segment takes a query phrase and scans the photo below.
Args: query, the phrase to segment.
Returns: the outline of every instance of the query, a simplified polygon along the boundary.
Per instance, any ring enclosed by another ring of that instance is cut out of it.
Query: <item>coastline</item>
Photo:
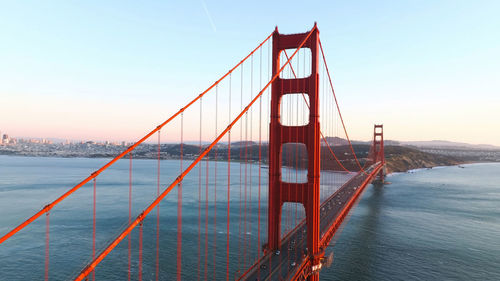
[[[446,167],[466,165],[483,164],[491,163],[492,164],[500,162],[488,161],[462,161],[452,160],[447,163],[443,164],[442,161],[437,162],[422,161],[421,159],[417,159],[413,162],[409,162],[401,163],[390,158],[387,158],[386,163],[387,167],[387,175],[394,175],[408,173],[414,173],[425,170]],[[117,155],[105,154],[79,155],[61,155],[53,154],[39,155],[27,154],[5,153],[0,153],[0,156],[13,157],[21,157],[50,158],[69,159],[69,158],[92,159],[112,159]],[[157,157],[133,157],[137,160],[157,160]],[[161,160],[180,160],[178,157],[161,157]],[[221,158],[219,159],[209,159],[209,161],[227,162],[227,159]],[[239,162],[244,161],[243,159],[231,159],[232,162]],[[185,157],[182,159],[190,161],[196,157]],[[267,166],[267,159],[262,159],[262,164]],[[392,169],[388,167],[397,167],[397,169]],[[322,169],[327,171],[332,169]],[[255,165],[257,162],[252,161]]]
[[[386,168],[387,174],[412,171],[416,169],[429,169],[441,166],[451,166],[475,163],[500,162],[500,151],[492,157],[486,158],[473,151],[463,151],[452,154],[441,154],[424,151],[414,147],[385,145]],[[52,144],[41,144],[0,146],[0,155],[27,157],[83,158],[111,159],[122,153],[126,146],[120,145],[107,145],[92,143],[83,143],[70,145]],[[190,161],[197,158],[202,147],[195,145],[184,143],[181,156],[181,144],[162,144],[158,155],[158,145],[150,144],[140,144],[132,154],[133,159],[147,159],[178,160],[182,159]],[[244,161],[251,163],[261,163],[267,166],[268,144],[259,145],[252,142],[242,143],[236,142],[231,145],[231,161],[238,162]],[[359,170],[349,147],[345,146],[333,146],[331,151],[323,146],[321,150],[321,170],[343,170],[331,156],[332,150],[338,159],[348,170],[353,171]],[[283,147],[283,166],[293,166],[296,161],[305,160],[307,152],[294,146],[284,146]],[[208,153],[205,159],[212,161],[227,161],[228,153],[228,145],[221,144]],[[352,146],[362,166],[366,162],[371,146],[357,144]]]

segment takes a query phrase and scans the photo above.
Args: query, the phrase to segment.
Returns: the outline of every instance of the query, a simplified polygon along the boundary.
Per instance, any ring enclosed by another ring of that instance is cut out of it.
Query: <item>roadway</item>
[[[281,244],[281,248],[277,251],[269,253],[264,256],[241,277],[242,280],[288,280],[292,278],[306,260],[307,254],[307,233],[304,219],[296,228],[286,235]],[[323,237],[330,228],[337,218],[341,215],[341,211],[349,204],[350,200],[355,194],[358,188],[365,188],[362,185],[369,176],[361,172],[349,180],[330,197],[321,204],[320,215],[320,237]],[[378,163],[365,170],[368,175],[380,164]]]

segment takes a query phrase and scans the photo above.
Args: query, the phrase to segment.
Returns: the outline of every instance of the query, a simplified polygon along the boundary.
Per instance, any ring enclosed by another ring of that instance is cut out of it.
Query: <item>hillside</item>
[[[445,165],[454,165],[466,162],[481,161],[486,158],[478,158],[475,151],[473,156],[459,154],[445,155],[440,150],[441,154],[425,152],[411,147],[387,145],[385,150],[388,172],[401,172],[418,168],[427,168]],[[8,155],[54,157],[113,157],[123,151],[124,146],[113,146],[88,143],[83,144],[61,145],[54,144],[18,145],[0,146],[0,154]],[[261,144],[259,156],[259,146],[253,142],[239,142],[231,144],[231,161],[246,161],[256,163],[261,159],[262,163],[267,164],[268,144]],[[303,145],[285,144],[282,152],[283,165],[293,167],[299,162],[304,167],[307,160],[307,154]],[[340,163],[349,170],[354,171],[359,169],[352,155],[349,145],[337,145],[331,147]],[[321,146],[321,168],[325,170],[344,170],[332,156],[330,150],[327,146]],[[158,155],[158,145],[142,144],[135,149],[134,154],[134,159],[156,159]],[[161,144],[160,159],[180,159],[181,153],[181,144]],[[208,153],[207,158],[211,160],[226,161],[228,156],[227,145],[221,144]],[[200,151],[200,147],[192,144],[184,144],[182,150],[183,159],[195,159]],[[370,147],[366,144],[354,144],[353,148],[361,164],[365,163]],[[331,138],[331,143],[341,143],[338,139]]]
[[[429,153],[418,150],[414,148],[401,146],[391,146],[385,146],[386,164],[388,173],[395,172],[404,172],[412,169],[425,168],[429,168],[439,166],[457,165],[467,162],[463,159],[455,156],[449,156]],[[306,155],[304,148],[300,146],[290,145],[285,145],[282,152],[283,158],[283,165],[288,166],[295,166],[295,161],[305,161]],[[357,170],[358,167],[352,156],[349,146],[343,145],[341,146],[335,146],[331,148],[341,163],[349,170]],[[328,147],[322,145],[321,156],[321,167],[325,170],[343,170],[332,157]],[[370,145],[356,144],[353,148],[360,162],[363,166],[370,148]],[[247,160],[258,162],[258,146],[247,146]],[[231,158],[236,161],[241,160],[241,155],[245,155],[244,151],[244,147],[231,148]],[[268,148],[266,144],[261,147],[262,158],[263,162],[267,164],[267,158]],[[220,160],[227,158],[227,150],[222,150],[218,152]],[[212,158],[213,154],[208,154]]]
[[[500,150],[500,147],[498,146],[486,144],[471,144],[459,142],[446,141],[442,140],[433,140],[431,141],[408,141],[400,142],[400,145],[413,146],[421,148],[431,148],[452,149],[473,150]]]
[[[457,157],[434,154],[425,152],[412,148],[400,146],[386,146],[385,151],[388,173],[397,172],[402,172],[419,168],[431,168],[437,166],[445,166],[462,164],[466,161]]]

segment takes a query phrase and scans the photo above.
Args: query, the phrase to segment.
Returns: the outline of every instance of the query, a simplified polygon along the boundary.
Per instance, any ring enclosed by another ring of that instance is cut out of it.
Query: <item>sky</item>
[[[384,123],[385,139],[408,141],[429,140],[443,140],[500,145],[500,1],[219,1],[209,0],[175,1],[0,1],[0,132],[20,137],[47,137],[80,140],[136,140],[159,124],[228,70],[278,26],[281,33],[306,32],[317,22],[343,116],[352,139],[367,140],[372,138],[373,123]]]

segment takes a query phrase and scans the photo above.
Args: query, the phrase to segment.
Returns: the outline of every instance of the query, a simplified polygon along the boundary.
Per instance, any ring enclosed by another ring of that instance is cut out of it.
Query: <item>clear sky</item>
[[[370,140],[373,123],[384,123],[386,139],[407,140],[431,140],[435,139],[500,145],[500,1],[222,1],[205,0],[181,1],[0,1],[0,130],[13,136],[54,137],[66,139],[135,140],[154,127],[224,73],[252,49],[278,25],[281,33],[307,32],[317,20],[330,69],[334,71],[335,88],[352,139]]]

